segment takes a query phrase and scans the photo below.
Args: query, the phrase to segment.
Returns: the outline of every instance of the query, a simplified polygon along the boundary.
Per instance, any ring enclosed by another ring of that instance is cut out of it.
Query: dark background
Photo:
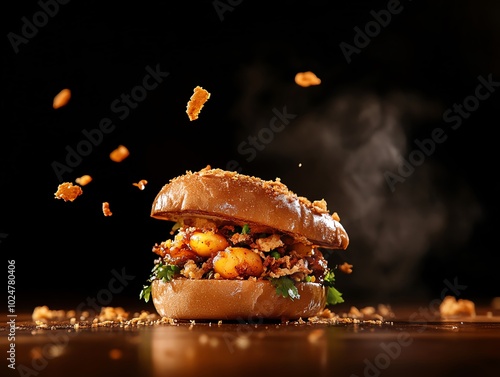
[[[393,304],[407,300],[425,303],[440,297],[447,281],[460,284],[460,297],[487,302],[499,293],[498,212],[498,142],[494,136],[498,121],[498,88],[473,111],[453,122],[442,119],[446,111],[475,93],[480,77],[500,82],[500,5],[494,1],[402,1],[396,13],[348,62],[339,45],[343,42],[355,47],[356,27],[373,26],[373,12],[387,10],[388,2],[283,2],[219,1],[229,8],[216,11],[213,1],[183,2],[106,2],[74,0],[62,5],[16,53],[7,35],[22,35],[23,24],[43,8],[35,1],[17,2],[4,12],[2,89],[0,246],[6,276],[8,259],[16,259],[17,305],[29,310],[38,305],[69,309],[92,297],[105,305],[128,305],[152,309],[137,298],[153,264],[152,245],[167,238],[172,224],[149,218],[152,201],[162,186],[172,177],[207,166],[226,168],[234,160],[242,173],[269,179],[279,177],[293,191],[312,200],[325,198],[331,211],[337,211],[352,240],[347,251],[328,254],[331,261],[347,261],[355,266],[353,274],[337,276],[337,285],[349,305]],[[85,137],[81,131],[96,129],[103,118],[110,118],[116,127],[71,170],[62,174],[65,182],[89,173],[94,179],[74,203],[53,199],[60,181],[52,166],[55,161],[65,164],[67,147],[75,148]],[[109,106],[143,82],[147,66],[170,74],[123,120]],[[448,136],[391,190],[385,178],[388,172],[395,173],[416,149],[415,139],[427,140],[438,127]],[[238,146],[262,134],[274,116],[273,110],[284,111],[294,116],[282,131],[262,140],[254,158]],[[187,102],[197,84],[212,93],[198,120],[190,122],[185,112]],[[320,86],[302,88],[294,83],[295,73],[310,70],[323,80]],[[131,277],[120,292],[105,296],[114,270]],[[51,100],[63,87],[73,90],[68,106],[54,111]],[[111,161],[108,154],[121,143],[132,153],[122,164]],[[114,216],[103,217],[101,202],[108,201]],[[149,180],[144,192],[131,185],[141,179]],[[459,120],[460,128],[450,128]]]

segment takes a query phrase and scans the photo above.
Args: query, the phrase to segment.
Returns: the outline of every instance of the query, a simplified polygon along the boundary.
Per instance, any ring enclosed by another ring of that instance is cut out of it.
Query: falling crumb
[[[112,216],[112,213],[110,209],[109,204],[108,202],[103,202],[102,205],[102,211],[105,217],[106,216]]]
[[[300,163],[299,162],[298,167],[302,167],[302,163]]]
[[[74,201],[78,196],[82,195],[83,192],[80,186],[76,185],[74,185],[70,182],[64,182],[59,185],[57,190],[55,194],[55,198],[59,199],[63,199],[65,201]]]
[[[198,85],[194,90],[194,92],[190,99],[188,103],[186,112],[188,116],[191,121],[198,119],[199,114],[201,110],[206,102],[210,97],[210,93]]]
[[[66,105],[69,101],[71,97],[71,93],[70,89],[63,89],[54,97],[53,102],[53,109],[57,109]]]
[[[299,86],[306,87],[314,85],[318,85],[322,82],[321,81],[314,73],[310,71],[305,71],[307,72],[301,72],[297,73],[295,77],[295,81]]]
[[[338,269],[344,273],[348,274],[352,273],[352,267],[354,266],[346,262],[345,262],[341,265],[339,265]]]
[[[89,175],[84,175],[75,179],[75,182],[81,186],[85,186],[86,185],[92,181],[92,177]]]
[[[137,187],[141,190],[144,190],[145,187],[148,182],[147,180],[143,179],[136,183],[133,183],[133,185]]]
[[[119,349],[114,348],[109,351],[109,355],[110,359],[115,360],[121,359],[122,357],[122,351]]]
[[[474,302],[465,299],[461,299],[457,300],[454,296],[446,296],[441,303],[439,307],[439,310],[441,317],[446,318],[461,316],[466,316],[475,317],[475,306]]]
[[[120,162],[122,161],[128,157],[130,153],[128,149],[124,146],[123,145],[119,145],[116,149],[111,152],[109,156],[112,161],[116,162]]]

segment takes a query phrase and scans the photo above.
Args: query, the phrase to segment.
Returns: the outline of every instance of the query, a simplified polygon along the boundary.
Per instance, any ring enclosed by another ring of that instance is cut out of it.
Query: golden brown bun
[[[325,288],[317,283],[295,283],[301,298],[293,300],[276,295],[276,288],[268,281],[232,280],[209,280],[175,279],[169,282],[165,282],[158,280],[153,280],[151,294],[154,305],[159,315],[169,318],[187,320],[220,320],[249,321],[253,319],[285,319],[290,320],[315,316],[324,309],[326,300]]]
[[[226,221],[242,225],[247,224],[275,229],[289,234],[297,238],[305,238],[310,242],[316,245],[332,249],[346,249],[349,242],[348,236],[342,225],[326,210],[326,201],[311,202],[303,197],[299,197],[279,181],[267,181],[257,178],[219,169],[212,169],[208,167],[197,172],[188,172],[184,175],[174,178],[160,190],[153,203],[151,213],[152,218],[176,221],[182,218],[201,217]]]

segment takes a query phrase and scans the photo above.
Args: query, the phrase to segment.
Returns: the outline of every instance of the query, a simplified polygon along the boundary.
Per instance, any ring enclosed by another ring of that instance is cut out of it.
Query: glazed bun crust
[[[296,283],[300,298],[293,300],[276,295],[276,288],[268,281],[232,280],[209,280],[175,279],[169,282],[158,280],[153,281],[151,295],[156,311],[163,317],[185,320],[217,320],[248,321],[254,319],[270,319],[291,320],[311,317],[317,315],[324,309],[326,297],[324,287],[317,283]]]
[[[279,181],[266,181],[259,178],[208,167],[197,172],[188,172],[184,175],[174,178],[161,189],[154,200],[151,212],[151,217],[176,222],[180,219],[193,218],[198,217],[233,223],[239,225],[247,224],[277,230],[321,247],[333,249],[346,249],[349,242],[348,236],[342,225],[326,209],[325,201],[311,202],[303,197],[299,197]]]

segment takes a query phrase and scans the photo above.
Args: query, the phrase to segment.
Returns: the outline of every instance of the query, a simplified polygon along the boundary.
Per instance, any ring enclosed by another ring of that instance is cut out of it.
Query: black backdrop
[[[166,1],[116,2],[44,0],[17,2],[4,12],[2,90],[0,247],[6,276],[8,260],[16,260],[17,305],[30,309],[37,305],[70,308],[97,296],[99,304],[149,306],[140,303],[137,296],[153,264],[152,244],[167,239],[171,224],[149,218],[150,205],[159,189],[172,177],[210,165],[270,179],[278,177],[294,191],[311,199],[326,198],[330,210],[338,212],[352,240],[348,251],[328,254],[332,262],[344,260],[354,264],[354,274],[337,276],[337,286],[349,303],[373,304],[439,298],[451,281],[460,297],[487,301],[499,294],[497,236],[497,141],[493,135],[498,121],[500,58],[498,51],[500,6],[495,1],[303,2],[200,1],[171,3]],[[72,203],[53,199],[58,184],[89,173],[94,180],[83,188],[84,194]],[[187,102],[197,84],[212,93],[198,120],[190,122],[185,112]],[[321,85],[303,88],[293,83],[296,72],[311,70],[322,79]],[[57,110],[52,109],[52,98],[64,87],[73,90],[69,104]],[[131,155],[119,165],[107,157],[120,143],[128,147]],[[114,128],[100,137],[96,129],[109,117]],[[156,70],[156,86],[143,90],[145,76]],[[103,217],[101,202],[109,201],[114,216]],[[144,192],[131,185],[141,179],[149,180]],[[122,284],[109,285],[116,273],[122,276]],[[80,156],[67,160],[70,149],[79,150]],[[94,135],[93,145],[86,141],[85,131]],[[281,113],[285,122],[271,123]],[[271,124],[284,125],[273,132]]]

